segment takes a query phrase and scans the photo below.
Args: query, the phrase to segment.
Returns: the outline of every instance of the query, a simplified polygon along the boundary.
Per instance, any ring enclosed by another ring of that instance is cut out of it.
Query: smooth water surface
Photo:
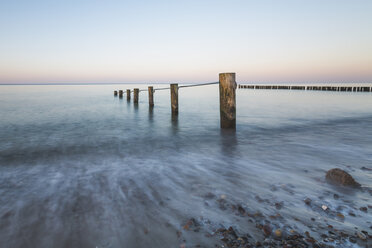
[[[253,212],[259,211],[268,215],[279,212],[287,224],[295,225],[299,231],[311,231],[305,223],[312,218],[329,223],[340,229],[351,232],[355,229],[371,231],[371,209],[367,212],[359,211],[360,207],[372,205],[370,191],[341,189],[327,184],[324,178],[326,171],[336,167],[346,170],[366,189],[372,188],[372,166],[372,93],[296,91],[278,90],[237,90],[237,132],[221,131],[219,127],[219,101],[217,85],[179,89],[179,117],[171,117],[169,90],[155,91],[155,108],[149,110],[146,92],[141,92],[139,106],[113,96],[113,90],[131,88],[136,85],[83,85],[77,86],[48,85],[44,86],[0,86],[0,247],[179,247],[184,242],[189,248],[199,244],[203,247],[213,247],[221,242],[217,237],[205,234],[221,226],[233,226],[259,240],[263,234],[255,232],[251,224],[233,213],[220,208],[216,199],[221,197],[243,205]],[[307,207],[302,201],[309,197],[316,203],[345,214],[345,219],[341,220]],[[205,221],[206,227],[200,232],[187,232],[183,227],[190,217]],[[274,207],[279,201],[284,206],[279,210]],[[347,216],[350,211],[356,212],[354,217]],[[303,224],[295,223],[293,219],[303,220]],[[136,86],[146,89],[145,84]],[[335,200],[334,193],[341,197]]]

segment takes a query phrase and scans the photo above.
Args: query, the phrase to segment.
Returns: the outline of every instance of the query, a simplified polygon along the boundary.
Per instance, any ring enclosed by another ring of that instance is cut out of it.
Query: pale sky
[[[219,72],[236,72],[238,82],[372,82],[372,0],[231,0],[227,1],[211,0],[116,1],[106,0],[7,0],[0,0],[0,83],[113,83],[206,82],[217,81]]]

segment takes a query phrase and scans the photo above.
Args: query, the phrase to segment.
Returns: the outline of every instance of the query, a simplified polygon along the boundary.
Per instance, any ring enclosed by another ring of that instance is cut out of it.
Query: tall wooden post
[[[148,92],[149,106],[152,107],[154,106],[154,100],[153,95],[154,91],[152,86],[149,86],[148,88]]]
[[[114,96],[117,96],[118,95],[118,91],[115,90],[114,92]]]
[[[126,92],[127,97],[127,101],[130,101],[131,97],[131,93],[130,89],[127,89]]]
[[[221,128],[226,129],[236,129],[236,88],[235,73],[219,73],[219,81],[220,103],[220,124]]]
[[[171,105],[172,113],[173,114],[177,115],[178,113],[178,84],[170,84],[171,101]]]
[[[133,102],[137,104],[138,104],[139,98],[139,90],[140,89],[136,88],[134,90]]]
[[[119,90],[119,97],[122,98],[123,96],[123,90]]]

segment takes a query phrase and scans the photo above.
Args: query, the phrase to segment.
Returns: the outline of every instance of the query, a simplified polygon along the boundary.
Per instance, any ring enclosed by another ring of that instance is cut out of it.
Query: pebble
[[[360,207],[360,210],[364,212],[367,212],[367,207]]]
[[[345,217],[343,214],[339,213],[337,213],[337,216],[340,218],[344,219]]]
[[[362,240],[366,240],[367,239],[366,235],[362,234],[364,233],[358,232],[357,234],[360,239]]]
[[[276,209],[280,210],[283,206],[283,202],[279,202],[275,203],[275,205]]]
[[[351,210],[348,214],[353,217],[355,217],[356,216]]]
[[[307,198],[304,200],[305,204],[310,205],[312,200],[309,198]]]
[[[263,226],[263,231],[265,235],[265,236],[269,236],[271,234],[272,230],[271,226],[267,224]]]
[[[355,238],[353,237],[349,237],[349,241],[352,243],[356,243],[357,242]]]
[[[325,205],[322,205],[322,209],[325,211],[329,208]]]
[[[276,237],[280,238],[282,235],[282,231],[280,229],[276,229],[275,232],[274,231]]]

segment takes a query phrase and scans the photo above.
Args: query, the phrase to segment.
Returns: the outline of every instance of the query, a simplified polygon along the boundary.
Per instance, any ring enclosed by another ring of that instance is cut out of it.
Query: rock
[[[358,232],[357,234],[360,239],[362,240],[366,240],[367,239],[366,235],[362,234],[364,233]]]
[[[355,238],[353,237],[349,237],[349,241],[352,243],[356,243],[357,242]]]
[[[240,205],[238,203],[237,208],[237,209],[240,215],[245,215],[246,213],[245,209]]]
[[[306,205],[310,205],[312,200],[310,198],[306,198],[304,201]]]
[[[325,211],[329,208],[325,205],[322,205],[322,209]]]
[[[271,226],[266,224],[266,225],[263,226],[263,231],[265,235],[265,236],[269,236],[272,232],[272,230]]]
[[[360,207],[360,210],[364,212],[367,212],[368,211],[367,207]]]
[[[355,217],[356,215],[351,211],[350,210],[348,214],[351,216]]]
[[[216,197],[216,195],[210,192],[208,192],[208,193],[204,195],[204,198],[208,199],[212,199]]]
[[[337,213],[337,216],[342,219],[346,218],[345,217],[343,214],[339,213]]]
[[[284,203],[282,202],[279,202],[275,203],[276,210],[277,209],[279,210],[283,207]]]
[[[355,181],[351,175],[341,169],[335,168],[330,170],[326,173],[326,180],[330,183],[338,185],[353,187],[360,187],[361,185]]]
[[[282,231],[280,229],[276,229],[274,233],[277,238],[280,238],[282,235]]]
[[[195,230],[198,231],[199,229],[200,224],[193,218],[192,218],[190,219],[189,219],[183,227],[184,230],[190,230],[193,226],[194,228],[194,232]]]

